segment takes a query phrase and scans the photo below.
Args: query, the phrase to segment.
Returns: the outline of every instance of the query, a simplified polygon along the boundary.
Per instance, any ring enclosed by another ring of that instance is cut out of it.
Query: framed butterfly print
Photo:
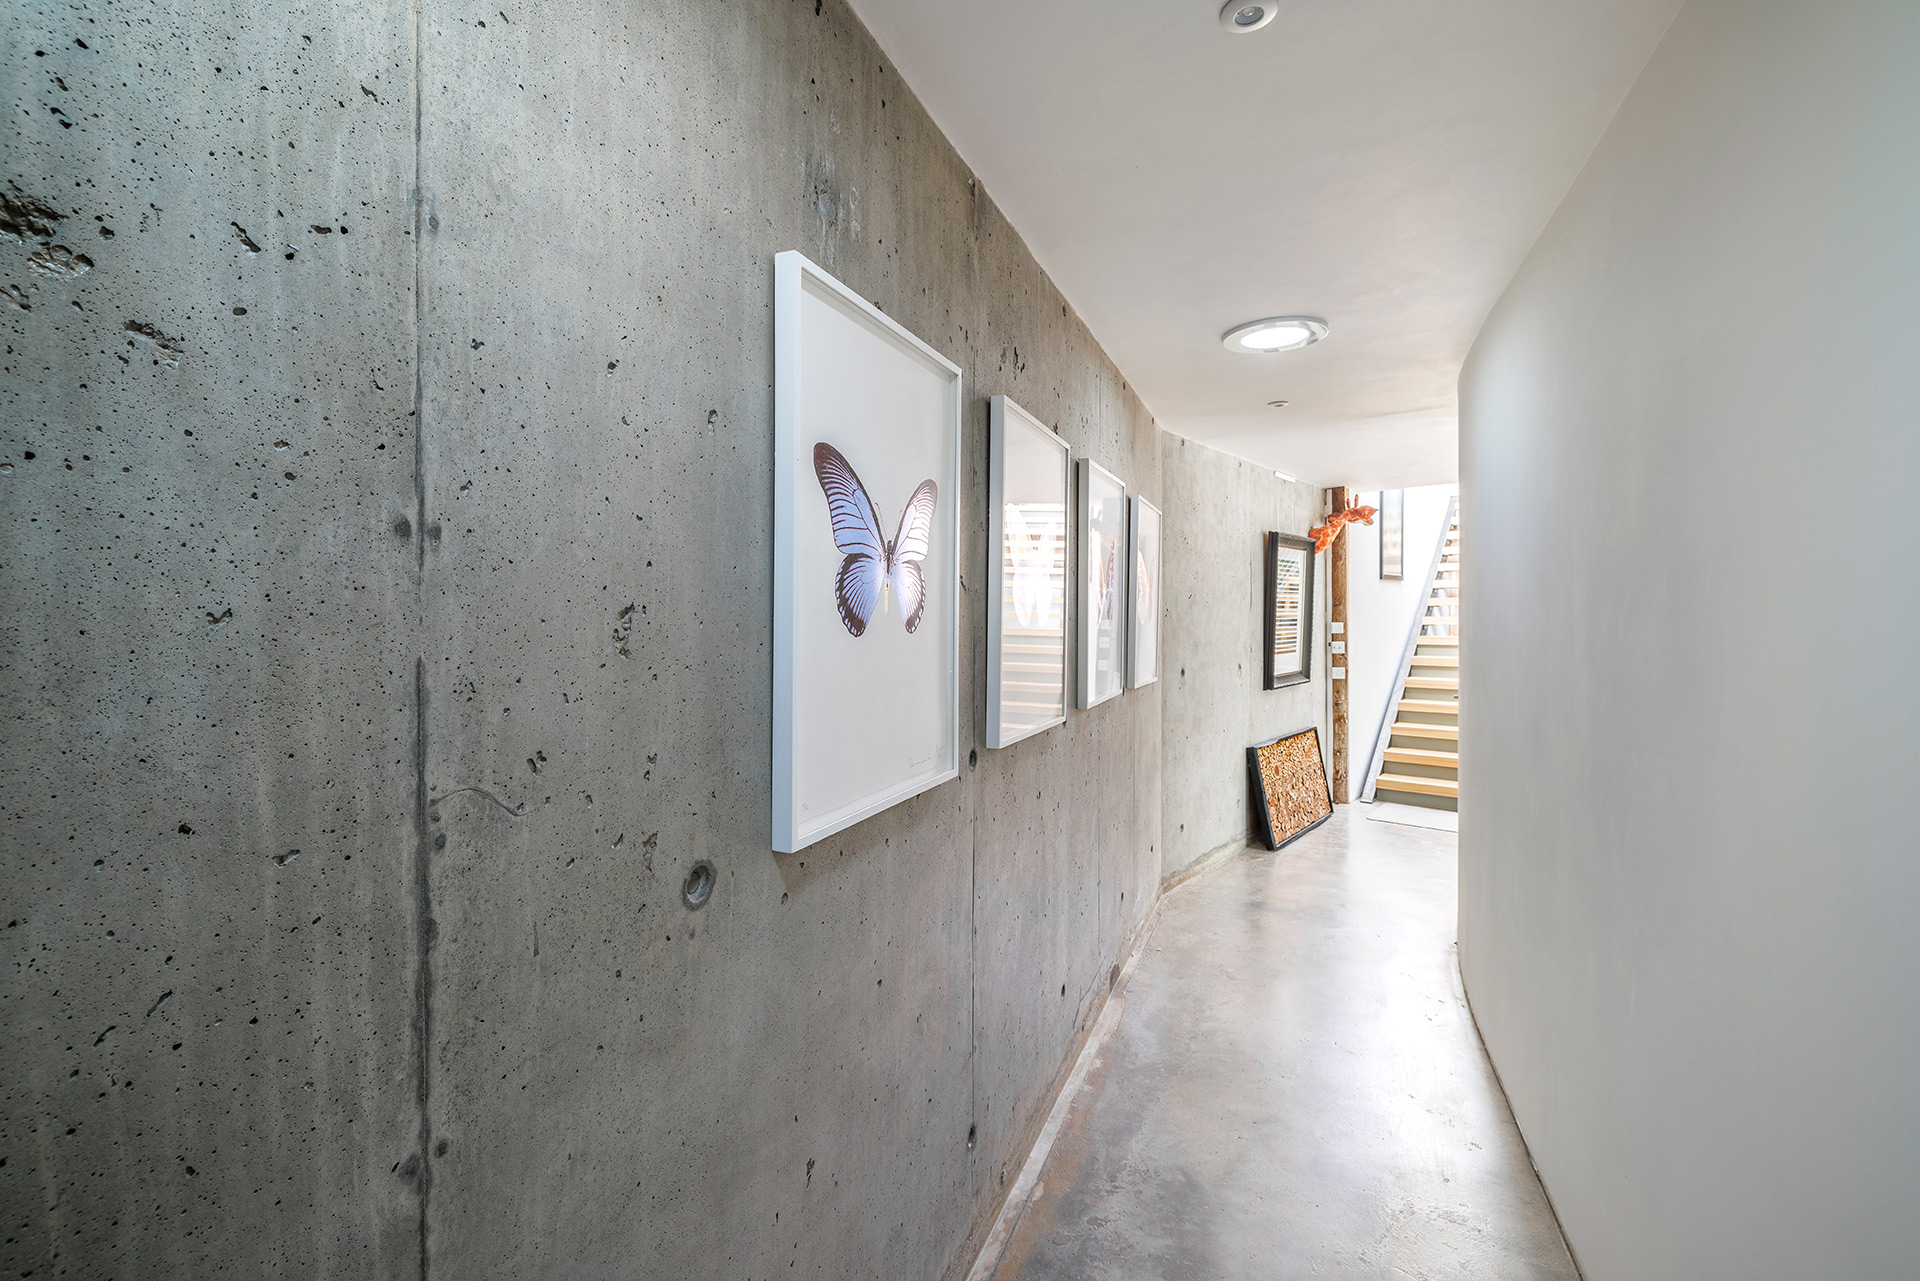
[[[775,256],[774,640],[772,846],[778,852],[794,852],[958,775],[959,540],[961,369],[799,254],[789,250]]]
[[[990,401],[989,501],[989,546],[997,549],[996,601],[988,616],[986,746],[1000,749],[1066,720],[1068,525],[1072,477],[1068,444],[1004,395]]]
[[[1161,514],[1158,508],[1137,494],[1129,499],[1128,549],[1129,553],[1127,653],[1126,687],[1135,689],[1152,683],[1159,678],[1160,657],[1158,648],[1161,592]]]
[[[1078,578],[1078,706],[1089,709],[1123,692],[1125,632],[1126,520],[1124,483],[1088,458],[1079,461]]]

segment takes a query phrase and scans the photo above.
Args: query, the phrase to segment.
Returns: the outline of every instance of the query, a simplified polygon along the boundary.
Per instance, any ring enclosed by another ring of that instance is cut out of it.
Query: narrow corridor
[[[998,1281],[1351,1278],[1575,1278],[1575,1270],[1471,1021],[1455,967],[1456,835],[1367,819],[1367,806],[1341,806],[1329,822],[1278,853],[1246,853],[1171,893],[1124,996],[1118,1024],[1100,1047],[994,1274]]]

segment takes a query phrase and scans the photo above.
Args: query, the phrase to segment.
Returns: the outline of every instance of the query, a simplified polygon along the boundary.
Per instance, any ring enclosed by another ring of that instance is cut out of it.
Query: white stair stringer
[[[1360,796],[1364,802],[1378,799],[1456,811],[1458,790],[1459,609],[1461,585],[1459,500],[1457,494],[1451,501],[1426,582],[1426,588],[1408,633],[1396,682],[1383,711]]]

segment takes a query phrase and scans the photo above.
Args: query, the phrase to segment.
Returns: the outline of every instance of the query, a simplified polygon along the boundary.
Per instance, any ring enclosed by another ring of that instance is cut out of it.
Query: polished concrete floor
[[[1459,985],[1454,955],[1456,837],[1451,833],[1368,820],[1343,806],[1327,824],[1276,854],[1246,854],[1172,892],[1124,996],[1125,1006],[1086,1077],[994,1274],[998,1281],[1351,1278],[1576,1278],[1576,1273],[1475,1031]]]

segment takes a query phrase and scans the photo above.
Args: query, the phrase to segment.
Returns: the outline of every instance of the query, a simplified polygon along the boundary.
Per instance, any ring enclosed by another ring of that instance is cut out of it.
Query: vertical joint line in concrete
[[[416,657],[415,678],[414,772],[415,788],[413,884],[415,945],[414,1036],[415,1099],[418,1112],[417,1223],[417,1281],[430,1281],[429,1208],[432,1177],[431,1123],[432,957],[436,928],[432,914],[430,868],[431,848],[427,767],[428,694],[424,657]],[[424,589],[424,563],[427,534],[424,421],[424,243],[426,227],[422,145],[423,125],[423,0],[415,0],[412,6],[415,101],[413,196],[415,362],[413,385],[414,536],[416,549],[416,602]]]
[[[415,920],[414,1039],[415,1100],[418,1112],[418,1163],[417,1167],[418,1223],[418,1281],[429,1281],[428,1214],[432,1172],[430,1093],[431,1075],[430,1051],[432,1032],[432,954],[436,929],[431,910],[429,799],[427,785],[427,731],[428,697],[424,658],[416,658],[414,762],[416,793],[414,813],[415,849],[412,881]]]
[[[414,140],[415,159],[413,181],[415,206],[413,215],[415,320],[414,419],[414,479],[416,566],[416,597],[423,590],[427,519],[425,508],[426,487],[424,472],[424,353],[425,304],[423,287],[424,245],[425,231],[422,144],[423,101],[422,0],[417,0],[413,6],[414,40],[415,119]]]

